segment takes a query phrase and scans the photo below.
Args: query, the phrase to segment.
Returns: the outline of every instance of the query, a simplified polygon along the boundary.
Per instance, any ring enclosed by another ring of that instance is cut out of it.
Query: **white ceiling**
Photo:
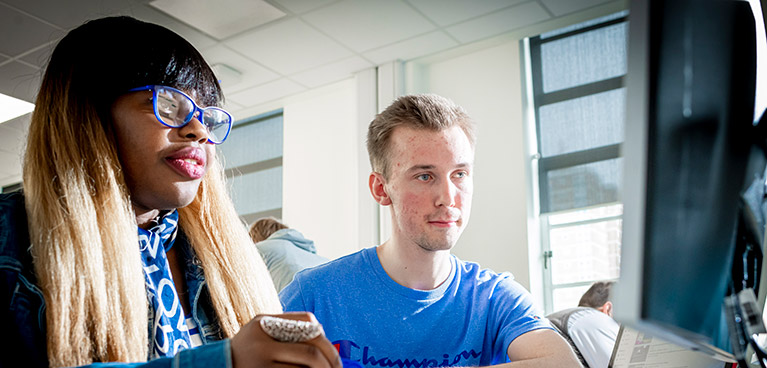
[[[210,64],[222,63],[240,72],[240,80],[229,85],[223,83],[228,108],[237,119],[240,111],[310,89],[350,77],[354,72],[393,60],[410,60],[486,39],[595,7],[615,0],[269,0],[221,0],[179,0],[185,6],[197,8],[192,16],[215,17],[213,22],[228,30],[238,27],[244,30],[220,40],[192,26],[208,19],[189,19],[188,11],[181,21],[151,6],[148,0],[0,0],[0,93],[33,102],[44,65],[52,48],[66,32],[87,20],[104,16],[121,14],[164,25],[182,35],[199,49]],[[20,155],[29,115],[0,124],[0,186],[19,181],[21,170]],[[252,26],[236,18],[227,29],[227,19],[247,7],[250,12],[253,5],[275,8],[278,19],[262,24],[254,17]]]

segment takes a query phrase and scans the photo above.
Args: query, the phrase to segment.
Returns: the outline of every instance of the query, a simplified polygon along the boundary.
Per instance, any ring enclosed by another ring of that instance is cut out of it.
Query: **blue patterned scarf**
[[[166,253],[172,246],[177,234],[178,211],[174,210],[162,214],[152,221],[152,227],[148,230],[138,228],[139,241],[149,302],[149,358],[153,359],[158,357],[173,356],[179,351],[191,347],[189,331],[185,324],[185,318],[178,294],[174,285]]]

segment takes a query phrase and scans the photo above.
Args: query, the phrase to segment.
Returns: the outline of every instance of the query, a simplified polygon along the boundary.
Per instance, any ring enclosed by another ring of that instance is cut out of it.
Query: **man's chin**
[[[443,251],[448,251],[453,248],[457,241],[448,241],[444,239],[440,241],[423,241],[418,243],[419,247],[420,247],[424,250],[432,252]]]

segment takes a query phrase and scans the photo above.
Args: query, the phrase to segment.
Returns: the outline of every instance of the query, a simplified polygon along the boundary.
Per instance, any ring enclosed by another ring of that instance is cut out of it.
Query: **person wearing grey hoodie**
[[[325,263],[328,259],[317,254],[316,248],[313,241],[305,238],[299,231],[289,228],[273,217],[258,219],[250,228],[250,234],[258,250],[265,262],[278,292],[290,283],[297,272],[307,268],[316,266]]]

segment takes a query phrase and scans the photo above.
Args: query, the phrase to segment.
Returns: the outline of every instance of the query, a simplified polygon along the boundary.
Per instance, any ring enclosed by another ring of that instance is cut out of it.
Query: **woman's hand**
[[[282,367],[301,366],[315,368],[342,368],[342,363],[336,350],[323,334],[309,341],[296,343],[290,343],[277,341],[263,331],[260,322],[263,315],[259,315],[242,327],[240,331],[231,339],[232,359],[234,368],[267,367]],[[272,316],[287,319],[317,322],[313,314],[306,312],[289,313]]]

